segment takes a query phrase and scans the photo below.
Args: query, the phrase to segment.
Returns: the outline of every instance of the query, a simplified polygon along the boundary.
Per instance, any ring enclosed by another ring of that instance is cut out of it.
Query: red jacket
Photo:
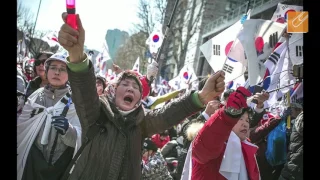
[[[162,147],[170,141],[170,137],[168,135],[167,138],[165,140],[161,140],[160,137],[160,135],[159,134],[155,134],[152,136],[152,140],[156,145],[157,147],[161,149]]]
[[[227,141],[234,126],[237,122],[237,119],[234,119],[228,116],[224,113],[224,108],[220,108],[216,113],[214,113],[199,132],[192,145],[192,165],[193,163],[192,172],[192,180],[227,180],[219,172],[220,167],[226,146],[226,141]],[[242,149],[244,157],[249,179],[254,180],[259,179],[259,171],[258,171],[254,154],[256,151],[249,148],[249,151],[244,151],[244,147],[242,145]]]

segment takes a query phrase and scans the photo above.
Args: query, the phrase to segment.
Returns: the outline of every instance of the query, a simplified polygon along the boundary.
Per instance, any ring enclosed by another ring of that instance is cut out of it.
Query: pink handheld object
[[[68,15],[67,18],[67,24],[71,26],[72,28],[77,29],[78,29],[77,24],[76,15],[75,0],[66,0],[66,6]]]

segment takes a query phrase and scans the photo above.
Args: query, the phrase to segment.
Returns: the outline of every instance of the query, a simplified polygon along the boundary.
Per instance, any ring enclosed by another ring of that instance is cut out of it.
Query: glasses
[[[38,60],[35,60],[34,64],[36,65],[34,66],[39,66],[41,63],[43,66],[46,60],[42,60],[36,59]]]
[[[58,68],[55,66],[49,66],[49,70],[51,70],[55,72],[58,70],[59,70],[59,72],[67,73],[67,69],[65,68]]]

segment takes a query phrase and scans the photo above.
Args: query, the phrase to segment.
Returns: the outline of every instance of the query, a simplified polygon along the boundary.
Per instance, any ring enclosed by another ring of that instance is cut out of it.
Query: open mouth
[[[58,78],[51,78],[55,80],[61,80]]]
[[[241,130],[240,132],[246,134],[247,134],[248,130],[244,129],[245,130]]]
[[[133,96],[131,95],[126,95],[124,98],[124,102],[128,104],[131,104],[133,100]]]

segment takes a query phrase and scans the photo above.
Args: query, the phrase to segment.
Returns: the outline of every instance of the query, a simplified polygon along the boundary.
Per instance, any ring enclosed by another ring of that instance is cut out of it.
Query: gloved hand
[[[234,118],[240,118],[243,113],[245,112],[244,109],[248,108],[248,106],[246,100],[247,97],[251,96],[251,92],[245,88],[243,87],[238,87],[236,91],[232,93],[231,94],[229,97],[224,110],[227,115]]]
[[[151,80],[152,75],[154,77],[157,75],[158,71],[158,64],[157,62],[153,60],[152,63],[149,64],[147,68],[147,79],[150,80]]]
[[[56,129],[59,134],[64,135],[65,135],[67,130],[68,130],[69,126],[69,122],[68,121],[65,117],[61,116],[53,116],[52,119],[52,123],[51,121],[52,126]]]

